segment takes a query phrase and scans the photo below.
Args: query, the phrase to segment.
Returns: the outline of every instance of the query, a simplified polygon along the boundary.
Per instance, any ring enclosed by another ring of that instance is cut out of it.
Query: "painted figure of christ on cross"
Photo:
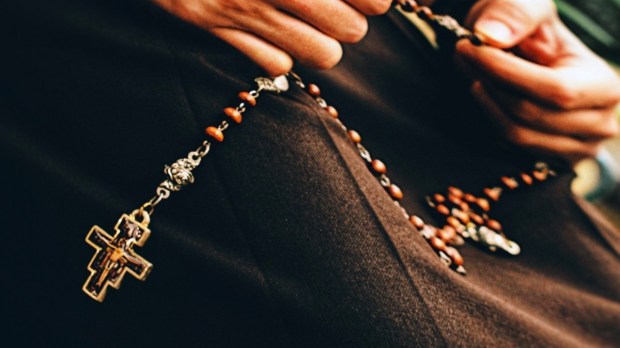
[[[86,237],[86,242],[98,250],[87,267],[91,274],[82,289],[93,299],[102,302],[105,297],[108,285],[118,289],[124,276],[128,272],[140,280],[145,280],[153,265],[134,252],[133,245],[143,246],[150,234],[148,227],[148,214],[144,213],[142,223],[137,221],[134,214],[130,215],[123,214],[115,227],[116,234],[112,237],[98,226],[93,226]]]

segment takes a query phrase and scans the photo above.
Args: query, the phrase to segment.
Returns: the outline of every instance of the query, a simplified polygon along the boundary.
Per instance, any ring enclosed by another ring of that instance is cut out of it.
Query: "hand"
[[[319,68],[331,68],[341,59],[342,53],[340,42],[350,43],[359,41],[365,36],[368,26],[365,15],[375,15],[385,13],[390,7],[392,0],[207,0],[153,0],[158,4],[173,14],[202,28],[230,44],[246,55],[273,76],[284,74],[292,68],[293,59],[304,65]]]
[[[473,77],[472,92],[509,141],[535,151],[558,155],[573,162],[584,157],[595,155],[604,139],[617,135],[619,130],[615,110],[620,98],[620,79],[606,63],[587,48],[562,24],[551,0],[481,0],[471,9],[466,22],[492,46],[476,47],[462,39],[457,46],[457,62]]]

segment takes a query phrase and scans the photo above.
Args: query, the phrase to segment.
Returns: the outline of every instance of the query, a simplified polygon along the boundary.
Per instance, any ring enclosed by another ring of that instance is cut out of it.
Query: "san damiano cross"
[[[97,250],[87,268],[91,274],[83,286],[84,292],[94,299],[100,302],[104,300],[108,286],[118,289],[124,276],[128,272],[140,280],[145,280],[152,268],[152,264],[134,252],[133,245],[143,246],[150,234],[148,227],[150,220],[149,214],[144,211],[135,211],[130,215],[123,214],[114,228],[116,232],[113,238],[98,226],[93,226],[86,237],[86,242]],[[135,217],[140,214],[143,221],[139,222]]]

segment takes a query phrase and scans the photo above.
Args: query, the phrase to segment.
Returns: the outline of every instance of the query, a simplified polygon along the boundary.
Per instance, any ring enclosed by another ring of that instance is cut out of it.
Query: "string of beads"
[[[500,249],[512,255],[518,255],[521,249],[518,244],[507,238],[500,223],[488,215],[491,208],[491,202],[498,202],[504,189],[514,190],[522,186],[531,186],[535,181],[541,182],[556,174],[545,164],[539,162],[530,173],[521,173],[517,179],[512,177],[502,177],[500,181],[501,185],[485,188],[482,198],[466,192],[456,187],[449,187],[447,193],[443,194],[438,193],[427,197],[427,202],[446,223],[440,228],[428,224],[418,215],[409,213],[400,203],[405,194],[387,175],[387,166],[380,160],[372,157],[370,153],[361,143],[362,139],[359,133],[346,127],[340,120],[338,110],[326,102],[321,95],[320,88],[314,84],[305,84],[299,76],[292,72],[286,75],[293,79],[298,86],[306,91],[331,118],[338,122],[358,151],[361,157],[400,210],[405,218],[416,228],[441,259],[449,266],[460,274],[466,274],[463,257],[455,247],[463,244],[466,238],[486,246],[491,252]],[[415,13],[420,18],[435,26],[448,31],[457,39],[467,39],[476,45],[481,45],[483,40],[462,26],[450,16],[434,14],[429,7],[419,5],[413,0],[395,0],[394,5],[400,7],[403,11]],[[238,96],[241,102],[238,106],[225,108],[224,113],[233,123],[240,124],[248,107],[255,107],[261,90],[266,90],[277,93],[288,89],[288,80],[282,76],[273,80],[261,78],[255,80],[260,87],[256,90],[240,92]],[[206,134],[216,141],[221,143],[224,139],[224,132],[231,124],[225,120],[217,126],[210,126],[205,129]]]

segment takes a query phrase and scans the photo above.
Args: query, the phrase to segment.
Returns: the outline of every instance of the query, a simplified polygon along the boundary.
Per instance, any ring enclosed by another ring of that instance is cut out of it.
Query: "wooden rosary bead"
[[[450,211],[445,205],[441,204],[440,204],[436,206],[436,209],[440,214],[445,215],[450,215]]]
[[[468,203],[464,202],[461,202],[458,204],[461,210],[466,211],[470,211],[470,207]]]
[[[339,115],[337,110],[332,106],[326,106],[325,109],[330,116],[334,118],[338,118]]]
[[[443,240],[444,242],[448,242],[452,240],[452,239],[456,237],[456,230],[452,227],[453,226],[447,225],[437,231],[437,236]]]
[[[486,223],[487,227],[495,231],[499,231],[498,232],[502,230],[502,227],[500,223],[496,220],[488,220]]]
[[[461,222],[456,218],[452,216],[449,216],[446,220],[450,226],[454,228],[455,230],[459,231],[459,229],[463,226]]]
[[[236,123],[239,124],[241,123],[243,118],[240,112],[234,108],[230,107],[228,107],[224,109],[225,114],[230,118]]]
[[[447,246],[443,240],[437,237],[431,237],[429,241],[430,245],[436,250],[443,251],[445,250]]]
[[[388,189],[388,191],[391,197],[396,200],[399,200],[403,198],[403,194],[401,189],[396,185],[395,184],[391,184]]]
[[[348,133],[348,135],[351,141],[356,144],[360,143],[362,140],[362,139],[359,133],[354,130],[349,130]]]
[[[501,179],[505,186],[511,189],[515,189],[519,187],[518,183],[515,179],[504,176],[500,178]]]
[[[455,196],[450,194],[448,197],[448,200],[455,205],[460,206],[462,202],[463,203],[464,203],[461,199]]]
[[[309,94],[314,97],[320,97],[321,93],[320,88],[315,84],[309,84],[307,89]]]
[[[216,141],[221,142],[224,140],[224,135],[222,131],[219,128],[211,126],[205,129],[206,134],[210,136],[216,140]]]
[[[387,168],[385,164],[381,161],[377,159],[373,159],[371,163],[371,166],[374,171],[379,174],[384,174],[387,172]]]
[[[411,217],[410,215],[409,221],[413,224],[416,229],[421,230],[425,225],[424,221],[418,216],[414,215],[412,215]]]
[[[462,199],[464,196],[464,194],[462,190],[456,187],[452,187],[452,186],[448,188],[449,195],[450,194],[457,198]]]
[[[471,213],[470,216],[471,220],[475,221],[473,222],[480,226],[483,225],[484,225],[484,220],[480,215]]]
[[[488,212],[490,209],[490,204],[488,200],[483,198],[479,198],[476,200],[476,204],[483,210]]]
[[[474,203],[475,202],[477,198],[473,195],[468,193],[464,195],[464,196],[465,201],[472,203]]]
[[[468,214],[462,211],[458,210],[453,214],[461,221],[461,222],[464,226],[465,225],[469,224],[470,220],[470,218]]]
[[[532,185],[533,184],[533,180],[531,176],[525,173],[521,173],[520,176],[523,182],[528,185]]]
[[[493,187],[495,188],[485,188],[483,191],[485,195],[494,201],[498,201],[501,195],[502,191],[502,189],[498,187]]]
[[[362,136],[357,132],[353,130],[349,130],[347,133],[347,134],[349,137],[349,139],[356,144],[358,144],[362,142]]]
[[[539,171],[533,171],[532,173],[535,178],[539,181],[545,181],[547,178],[547,172]]]
[[[435,194],[433,197],[435,201],[435,202],[440,203],[446,202],[444,201],[446,200],[444,196],[440,194]]]
[[[240,92],[239,95],[238,95],[241,100],[252,106],[256,106],[257,103],[256,98],[249,93],[250,92],[245,92]]]
[[[451,247],[447,247],[444,251],[451,259],[456,266],[462,266],[464,262],[464,260],[461,254],[455,248]]]

